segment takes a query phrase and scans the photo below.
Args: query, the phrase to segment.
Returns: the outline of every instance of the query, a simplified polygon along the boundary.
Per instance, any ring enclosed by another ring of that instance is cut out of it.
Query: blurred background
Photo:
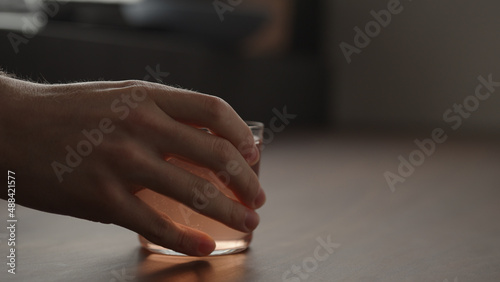
[[[54,273],[66,281],[113,281],[116,271],[137,274],[138,280],[193,281],[281,281],[298,263],[308,272],[309,281],[453,281],[496,281],[500,281],[500,188],[500,85],[480,88],[481,95],[491,90],[490,97],[480,100],[474,96],[481,77],[500,83],[500,0],[486,0],[97,0],[39,1],[35,0],[0,0],[0,68],[23,78],[41,82],[62,83],[79,81],[136,79],[154,81],[156,75],[164,83],[219,96],[229,102],[244,119],[263,121],[268,128],[277,111],[295,115],[271,149],[264,151],[260,177],[269,202],[259,211],[262,220],[249,252],[240,255],[203,260],[198,264],[165,262],[140,252],[135,234],[109,225],[102,225],[20,209],[23,222],[19,230],[20,250],[18,279],[54,282]],[[331,236],[333,242],[341,244],[330,259],[306,268],[306,262],[317,254],[318,239]],[[451,141],[422,149],[419,144],[439,126]]]
[[[341,130],[399,131],[426,130],[447,124],[443,119],[443,113],[474,93],[480,75],[486,77],[491,73],[494,81],[500,81],[500,32],[499,2],[491,0],[476,1],[456,0],[433,1],[387,0],[368,1],[284,0],[75,0],[68,1],[4,0],[0,2],[0,67],[22,78],[53,83],[95,80],[143,79],[154,81],[151,69],[170,73],[161,80],[167,84],[195,90],[223,97],[246,119],[260,120],[267,123],[273,115],[272,109],[287,107],[287,113],[298,114],[291,127],[326,127]],[[465,119],[459,131],[465,134],[496,134],[500,128],[500,89]],[[367,24],[375,20],[374,14],[398,4],[398,11],[369,40],[369,44],[361,49],[355,45],[356,27],[364,31]],[[350,64],[340,46],[343,41],[358,50],[349,55]]]

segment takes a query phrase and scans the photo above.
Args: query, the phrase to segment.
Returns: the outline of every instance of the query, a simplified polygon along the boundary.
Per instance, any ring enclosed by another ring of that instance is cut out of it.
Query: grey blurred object
[[[26,24],[25,20],[33,17],[42,7],[43,2],[40,0],[0,0],[0,29],[9,30],[22,31]],[[35,33],[44,26],[34,26],[30,25],[32,26],[29,30],[30,33]]]
[[[269,18],[265,11],[244,7],[243,5],[234,7],[234,10],[225,12],[223,21],[220,19],[216,9],[211,1],[195,0],[147,0],[138,3],[123,5],[121,9],[124,20],[132,26],[147,28],[164,28],[179,32],[192,34],[197,36],[233,40],[238,40],[244,38],[257,30]]]
[[[0,3],[0,12],[31,12],[36,10],[40,8],[43,1],[39,0],[1,0]]]

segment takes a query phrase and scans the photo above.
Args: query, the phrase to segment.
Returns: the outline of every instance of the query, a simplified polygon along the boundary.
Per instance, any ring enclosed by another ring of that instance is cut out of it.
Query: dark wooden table
[[[140,248],[136,234],[116,226],[99,224],[18,207],[17,252],[16,275],[8,274],[5,262],[7,251],[5,227],[0,232],[1,281],[271,281],[450,281],[500,281],[500,139],[471,140],[450,135],[446,142],[438,145],[434,153],[425,159],[403,183],[397,183],[393,193],[384,177],[386,171],[397,172],[400,155],[407,159],[411,152],[417,148],[412,139],[430,137],[423,134],[394,137],[384,137],[306,132],[291,134],[284,132],[265,148],[260,179],[268,194],[268,203],[260,210],[261,224],[254,234],[254,240],[249,251],[240,254],[209,258],[174,258],[150,254]],[[7,219],[6,203],[1,201],[0,217],[3,221]]]

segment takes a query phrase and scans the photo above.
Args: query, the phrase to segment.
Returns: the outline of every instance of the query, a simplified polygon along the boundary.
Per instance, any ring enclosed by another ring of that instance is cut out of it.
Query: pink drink
[[[210,218],[200,214],[183,204],[148,189],[145,189],[135,194],[145,202],[160,212],[164,213],[176,222],[194,228],[210,235],[216,241],[216,248],[210,255],[218,255],[236,253],[245,250],[248,246],[252,238],[252,233],[246,233],[238,231]],[[197,166],[175,158],[170,158],[167,161],[194,174],[206,179],[216,186],[220,192],[214,191],[204,191],[204,195],[208,198],[213,197],[218,193],[222,193],[231,198],[237,200],[233,192],[226,187],[223,182],[211,170]],[[183,255],[176,252],[157,245],[152,243],[140,235],[139,238],[142,246],[153,252],[170,255]],[[251,167],[258,176],[260,162],[260,158],[259,162]],[[261,150],[261,142],[259,138],[255,137],[257,147]]]

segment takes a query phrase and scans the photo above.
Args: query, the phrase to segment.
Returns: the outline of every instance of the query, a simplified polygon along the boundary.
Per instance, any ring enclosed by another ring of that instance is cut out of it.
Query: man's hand
[[[158,213],[134,195],[142,189],[147,188],[172,198],[188,206],[193,206],[192,189],[210,185],[206,180],[165,161],[166,157],[175,156],[210,169],[215,172],[226,171],[227,162],[238,161],[243,171],[231,177],[229,187],[240,200],[236,202],[221,193],[205,208],[200,212],[237,230],[249,232],[257,226],[259,218],[254,210],[262,206],[266,200],[257,177],[249,166],[258,161],[259,155],[249,128],[227,103],[216,97],[142,81],[96,82],[56,85],[43,85],[0,76],[0,169],[16,171],[16,200],[22,205],[49,212],[67,215],[104,223],[114,223],[139,233],[152,242],[185,254],[199,256],[207,255],[216,247],[213,239],[201,232],[173,222],[166,216]],[[214,134],[203,132],[199,127],[209,128]]]

